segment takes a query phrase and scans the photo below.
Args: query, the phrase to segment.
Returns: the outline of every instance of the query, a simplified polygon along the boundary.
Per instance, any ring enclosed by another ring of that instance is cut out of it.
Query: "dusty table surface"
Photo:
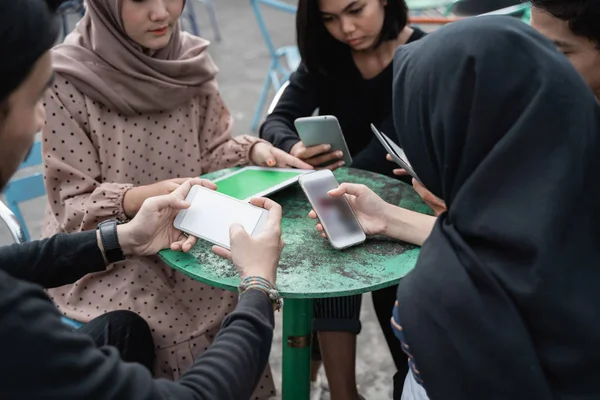
[[[276,284],[284,298],[317,298],[365,293],[395,284],[414,267],[419,251],[419,247],[381,237],[368,238],[364,244],[341,251],[335,249],[315,230],[315,221],[308,218],[307,214],[312,209],[298,184],[269,196],[283,207],[282,229],[285,246],[281,257]],[[197,280],[221,288],[236,291],[240,280],[235,267],[228,261],[214,255],[208,242],[201,241],[187,254],[166,250],[159,253],[168,265]],[[427,212],[428,208],[423,203],[412,187],[399,181],[382,175],[360,170],[342,168],[334,172],[339,182],[364,183],[388,202],[416,211]],[[215,179],[236,169],[228,169],[205,175],[207,179]]]

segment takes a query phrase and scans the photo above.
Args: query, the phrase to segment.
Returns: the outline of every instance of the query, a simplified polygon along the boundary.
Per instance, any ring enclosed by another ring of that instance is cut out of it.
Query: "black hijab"
[[[502,17],[478,17],[452,24],[417,42],[400,48],[395,56],[394,113],[396,129],[408,157],[424,185],[446,201],[449,211],[440,217],[422,250],[415,269],[398,285],[399,321],[430,399],[599,399],[600,391],[600,110],[590,89],[562,54],[557,52],[552,43],[518,20]]]
[[[0,0],[0,103],[6,99],[26,78],[39,58],[52,47],[57,37],[58,29],[58,24],[54,13],[60,4],[61,0]]]

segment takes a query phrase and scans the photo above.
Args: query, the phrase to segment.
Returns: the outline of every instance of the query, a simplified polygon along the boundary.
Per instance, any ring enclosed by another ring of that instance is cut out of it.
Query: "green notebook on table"
[[[298,181],[299,176],[311,172],[310,170],[274,168],[269,168],[250,166],[252,167],[246,167],[218,179],[214,181],[217,186],[217,191],[240,200],[248,201],[253,197],[259,197],[268,195],[294,184]]]

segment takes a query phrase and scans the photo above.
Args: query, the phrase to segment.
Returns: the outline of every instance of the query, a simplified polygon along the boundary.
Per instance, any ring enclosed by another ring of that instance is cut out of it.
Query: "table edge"
[[[314,292],[306,294],[295,293],[291,293],[283,291],[280,292],[283,298],[294,299],[313,299],[339,297],[344,297],[361,294],[368,293],[395,285],[411,271],[409,270],[404,274],[391,280],[367,286],[363,288],[337,292],[321,292],[323,293]],[[160,252],[159,253],[159,257],[170,267],[196,281],[198,281],[214,287],[234,292],[238,292],[238,287],[220,282],[216,282],[204,277],[198,276],[191,273],[187,270],[180,267],[171,262],[168,258],[164,257],[162,253],[167,251],[172,252],[169,248]],[[412,249],[408,251],[413,251],[416,249]]]

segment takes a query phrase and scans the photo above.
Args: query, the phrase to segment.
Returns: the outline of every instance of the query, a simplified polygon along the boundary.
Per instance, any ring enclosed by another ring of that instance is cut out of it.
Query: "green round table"
[[[418,247],[386,238],[370,238],[362,245],[341,251],[333,249],[327,240],[323,239],[315,229],[315,221],[307,217],[311,208],[298,184],[269,196],[283,206],[282,233],[286,245],[281,256],[276,285],[285,299],[283,321],[282,396],[284,400],[308,400],[310,395],[310,352],[312,328],[312,299],[360,294],[394,285],[414,267],[419,251]],[[213,254],[209,243],[201,241],[188,254],[166,250],[159,253],[164,261],[173,268],[199,281],[224,289],[236,291],[240,280],[235,267],[229,262]],[[430,213],[429,209],[421,200],[412,187],[395,179],[365,171],[344,168],[334,171],[338,181],[366,184],[387,202],[420,212]],[[206,179],[215,179],[236,169],[227,169],[205,175]]]

